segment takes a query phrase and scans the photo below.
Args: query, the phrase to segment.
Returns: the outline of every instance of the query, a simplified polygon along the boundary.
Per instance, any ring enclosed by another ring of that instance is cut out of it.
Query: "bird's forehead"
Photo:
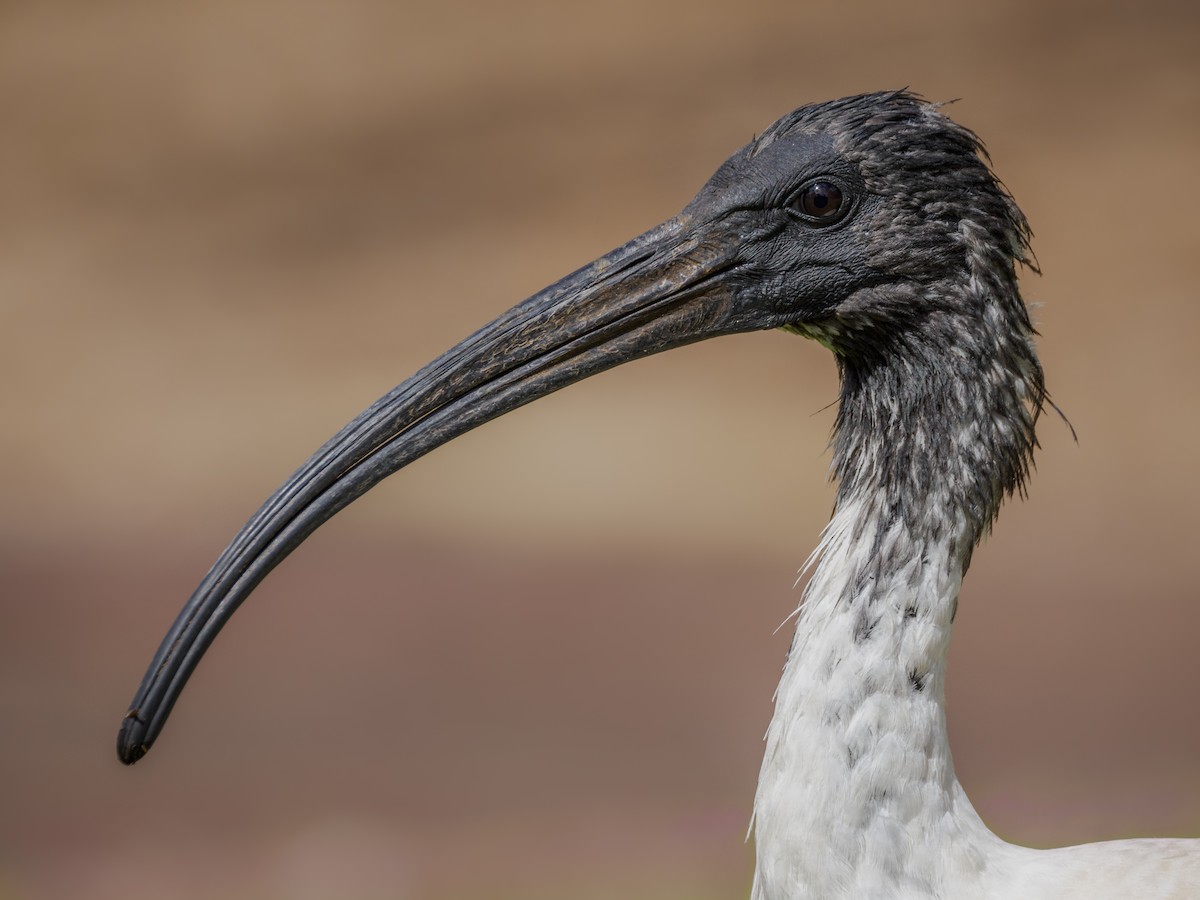
[[[737,152],[724,163],[701,190],[688,209],[693,212],[759,207],[780,201],[798,185],[819,175],[848,174],[855,168],[837,148],[834,136],[819,132],[795,132],[766,143],[752,142]]]
[[[827,132],[815,131],[793,131],[768,143],[754,142],[744,148],[745,156],[743,164],[747,171],[764,180],[785,180],[795,177],[803,179],[819,173],[843,157],[835,136]]]

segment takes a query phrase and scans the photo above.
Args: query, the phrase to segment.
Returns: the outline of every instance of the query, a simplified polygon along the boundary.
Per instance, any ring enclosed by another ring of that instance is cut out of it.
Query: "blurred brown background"
[[[962,98],[951,114],[984,135],[1000,173],[1032,221],[1044,278],[1027,277],[1051,388],[1080,437],[1050,416],[1030,501],[1008,507],[967,581],[950,665],[950,722],[960,776],[985,818],[1005,837],[1039,845],[1146,834],[1200,835],[1200,605],[1195,574],[1200,446],[1197,141],[1200,131],[1200,24],[1193,3],[799,3],[618,0],[609,4],[234,0],[110,2],[6,3],[0,10],[0,377],[4,411],[0,535],[0,898],[742,897],[748,892],[752,849],[743,843],[772,692],[791,630],[772,633],[799,600],[790,583],[830,510],[824,446],[833,418],[835,367],[822,348],[773,332],[711,342],[618,369],[489,425],[420,462],[337,518],[268,580],[211,652],[153,755],[131,771],[114,760],[116,726],[157,641],[204,570],[248,514],[310,451],[369,401],[508,305],[678,210],[729,153],[794,105],[903,84],[935,99]]]

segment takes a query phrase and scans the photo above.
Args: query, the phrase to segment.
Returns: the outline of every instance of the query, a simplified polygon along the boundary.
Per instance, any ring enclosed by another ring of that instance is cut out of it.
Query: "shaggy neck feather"
[[[924,318],[891,335],[860,333],[848,317],[814,335],[835,348],[842,371],[842,396],[834,444],[834,471],[839,480],[837,506],[816,554],[819,560],[797,616],[797,631],[778,691],[755,807],[757,857],[754,900],[938,896],[937,885],[979,877],[997,840],[986,829],[957,783],[946,735],[944,707],[945,662],[960,586],[975,545],[990,525],[1005,494],[1020,487],[1027,470],[1042,382],[1027,329],[1015,331],[999,316],[990,328],[934,307]]]

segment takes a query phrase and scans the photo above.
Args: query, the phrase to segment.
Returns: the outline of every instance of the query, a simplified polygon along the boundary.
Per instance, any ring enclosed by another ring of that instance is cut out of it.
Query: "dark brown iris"
[[[797,207],[804,215],[817,220],[833,220],[839,215],[843,204],[843,195],[841,189],[829,182],[817,181],[804,188],[797,199]]]

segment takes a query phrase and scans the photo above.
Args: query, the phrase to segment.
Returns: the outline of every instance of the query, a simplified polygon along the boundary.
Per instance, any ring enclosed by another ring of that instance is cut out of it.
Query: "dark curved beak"
[[[152,746],[194,668],[223,625],[256,585],[315,529],[385,477],[460,434],[564,386],[627,361],[709,337],[780,324],[771,313],[750,311],[737,290],[741,236],[731,216],[694,225],[687,211],[519,304],[405,381],[346,425],[279,488],[233,539],[186,604],[155,655],[123,721],[118,738],[118,755],[126,765],[138,761]]]

